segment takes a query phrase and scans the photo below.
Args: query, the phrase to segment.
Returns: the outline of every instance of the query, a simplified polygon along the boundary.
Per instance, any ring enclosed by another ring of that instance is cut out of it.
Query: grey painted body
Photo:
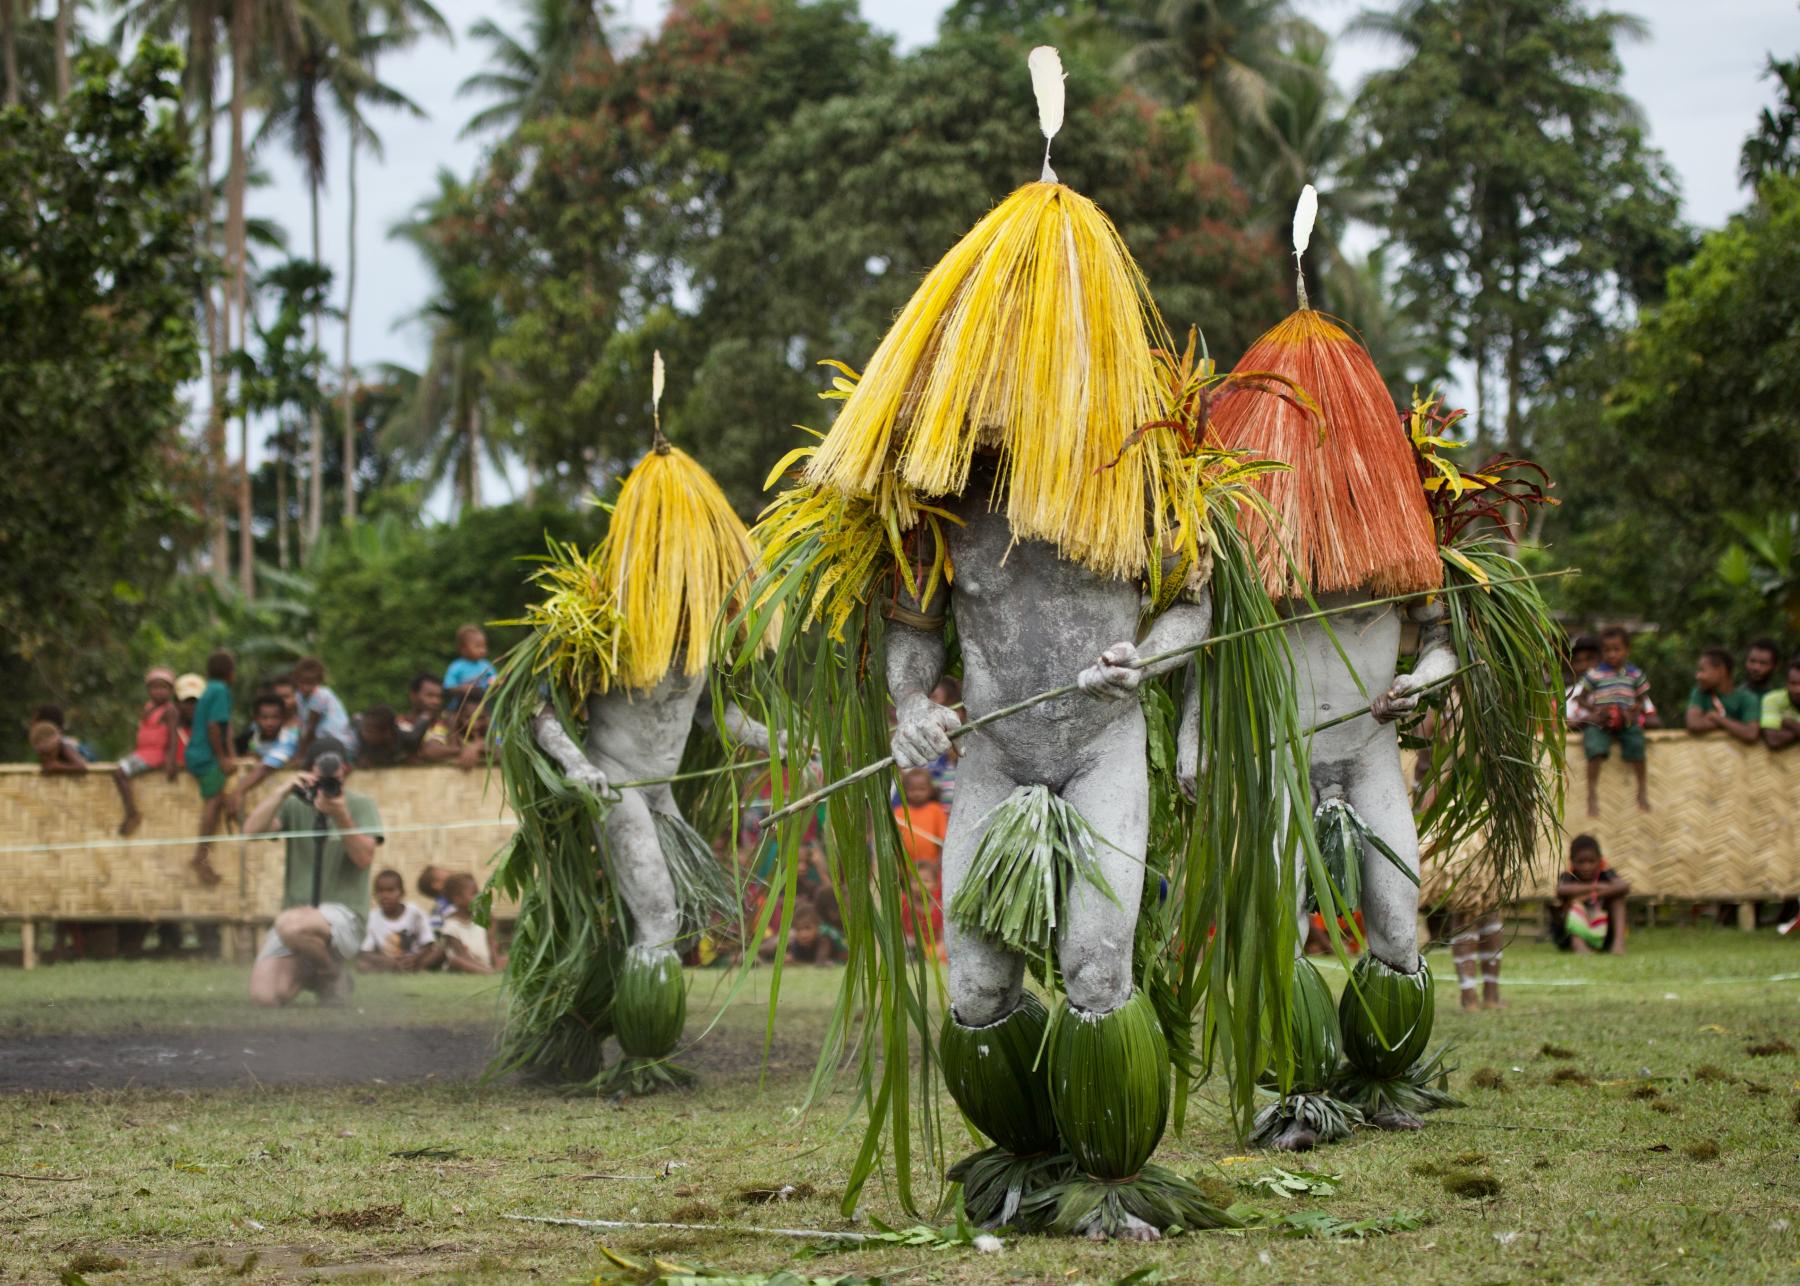
[[[1134,666],[1143,601],[1136,585],[1104,578],[1059,556],[1053,545],[1033,540],[1015,542],[1005,515],[987,510],[985,480],[976,480],[949,506],[966,525],[947,529],[956,578],[950,593],[962,655],[964,709],[972,719],[1078,677],[1082,690],[961,737],[956,800],[943,850],[943,895],[948,905],[965,876],[991,812],[1019,786],[1046,785],[1072,804],[1111,843],[1098,857],[1118,905],[1079,882],[1059,926],[1058,947],[1068,1001],[1080,1010],[1102,1015],[1124,1004],[1132,994],[1132,953],[1149,817],[1145,725],[1135,690],[1144,678],[1182,663],[1175,661],[1148,671]],[[889,627],[887,675],[898,718],[891,748],[901,768],[926,764],[947,750],[957,716],[928,697],[941,676],[946,653],[942,634],[893,621]],[[949,984],[955,1015],[964,1025],[985,1026],[1006,1017],[1018,1004],[1025,963],[1021,956],[946,924]],[[1210,600],[1176,605],[1159,618],[1141,646],[1152,653],[1203,641],[1211,620]]]
[[[612,790],[610,782],[670,776],[678,771],[697,714],[705,725],[711,725],[711,708],[700,704],[707,687],[705,676],[686,676],[673,671],[649,690],[615,690],[589,699],[584,744],[577,745],[548,704],[538,713],[533,725],[537,740],[573,782],[612,798],[599,845],[631,917],[633,946],[669,947],[678,936],[680,917],[673,883],[655,830],[653,813],[680,816],[669,784]],[[726,706],[726,730],[739,743],[767,749],[767,731],[733,705]]]
[[[1350,609],[1327,619],[1298,622],[1287,630],[1299,691],[1301,718],[1313,726],[1371,704],[1373,711],[1313,735],[1310,746],[1310,779],[1315,806],[1335,798],[1344,798],[1417,876],[1419,847],[1411,794],[1402,769],[1395,720],[1417,708],[1416,691],[1442,680],[1457,668],[1442,605],[1423,600],[1355,608],[1369,597],[1364,592],[1318,596],[1320,609]],[[1418,887],[1385,856],[1365,846],[1362,864],[1362,909],[1371,952],[1390,967],[1409,974],[1419,967],[1417,944]],[[1396,675],[1403,623],[1408,619],[1420,626],[1418,662],[1408,674]],[[1310,605],[1296,600],[1282,605],[1289,615],[1311,611]],[[1303,895],[1301,941],[1305,938]]]

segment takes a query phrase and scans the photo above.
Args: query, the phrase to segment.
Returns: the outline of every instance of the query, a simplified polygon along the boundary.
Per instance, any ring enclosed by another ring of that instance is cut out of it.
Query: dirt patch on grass
[[[366,1030],[224,1030],[118,1035],[74,1035],[0,1040],[0,1092],[142,1088],[146,1089],[215,1088],[256,1084],[340,1084],[373,1081],[467,1080],[480,1075],[489,1053],[486,1030],[446,1028],[389,1029],[373,1040]]]
[[[398,1223],[403,1214],[403,1206],[397,1203],[349,1209],[316,1212],[308,1217],[314,1225],[346,1231],[359,1231],[374,1228],[388,1228]]]

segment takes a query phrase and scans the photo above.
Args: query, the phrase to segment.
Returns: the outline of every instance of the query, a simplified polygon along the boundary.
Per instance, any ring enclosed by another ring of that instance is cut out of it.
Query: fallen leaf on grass
[[[1540,1047],[1540,1054],[1545,1057],[1556,1059],[1573,1059],[1578,1056],[1576,1051],[1554,1043],[1546,1042]]]
[[[464,1152],[457,1148],[447,1148],[435,1145],[414,1149],[389,1152],[389,1157],[401,1159],[426,1159],[449,1160],[464,1156]]]
[[[1344,1175],[1304,1170],[1292,1171],[1278,1167],[1268,1173],[1238,1181],[1238,1186],[1246,1190],[1260,1191],[1289,1200],[1302,1195],[1324,1197],[1335,1193]]]
[[[1784,1039],[1777,1038],[1766,1042],[1747,1046],[1745,1052],[1749,1057],[1767,1057],[1795,1053],[1795,1047]]]
[[[1729,1034],[1729,1030],[1723,1026],[1716,1024],[1709,1024],[1699,1027],[1698,1031],[1702,1033],[1726,1035]]]
[[[1668,1153],[1672,1151],[1672,1146],[1665,1143],[1660,1143],[1648,1146],[1647,1151],[1654,1153]]]

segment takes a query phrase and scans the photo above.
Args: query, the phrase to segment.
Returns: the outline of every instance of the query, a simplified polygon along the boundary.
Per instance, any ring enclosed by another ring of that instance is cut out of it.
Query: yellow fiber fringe
[[[685,646],[684,674],[696,676],[710,665],[714,618],[745,589],[756,554],[745,527],[712,477],[686,453],[673,447],[647,454],[624,480],[607,534],[592,557],[598,583],[610,595],[621,623],[616,638],[617,656],[599,690],[616,683],[630,689],[648,689],[660,682],[676,663],[677,649]]]
[[[1060,184],[1039,182],[1022,187],[990,211],[930,272],[885,337],[808,468],[806,479],[854,496],[877,496],[886,474],[920,497],[956,496],[966,487],[976,447],[997,449],[1002,459],[996,492],[1017,538],[1041,538],[1100,575],[1134,579],[1144,573],[1148,550],[1160,547],[1164,508],[1159,454],[1169,448],[1158,433],[1109,469],[1129,434],[1160,411],[1151,348],[1170,346],[1145,282],[1110,221],[1093,202]]]

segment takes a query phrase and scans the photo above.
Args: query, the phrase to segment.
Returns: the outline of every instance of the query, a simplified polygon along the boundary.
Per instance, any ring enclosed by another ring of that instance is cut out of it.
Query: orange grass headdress
[[[1324,422],[1286,398],[1237,397],[1222,404],[1211,420],[1217,444],[1285,461],[1291,469],[1261,475],[1255,483],[1275,517],[1274,528],[1258,514],[1246,510],[1240,520],[1254,544],[1265,585],[1272,598],[1361,589],[1377,594],[1423,592],[1441,585],[1442,570],[1432,522],[1409,437],[1379,371],[1365,349],[1332,320],[1308,307],[1302,280],[1299,309],[1256,341],[1238,363],[1236,370],[1272,373],[1292,380],[1316,402]],[[1297,258],[1311,233],[1309,203],[1304,195],[1295,230]]]

